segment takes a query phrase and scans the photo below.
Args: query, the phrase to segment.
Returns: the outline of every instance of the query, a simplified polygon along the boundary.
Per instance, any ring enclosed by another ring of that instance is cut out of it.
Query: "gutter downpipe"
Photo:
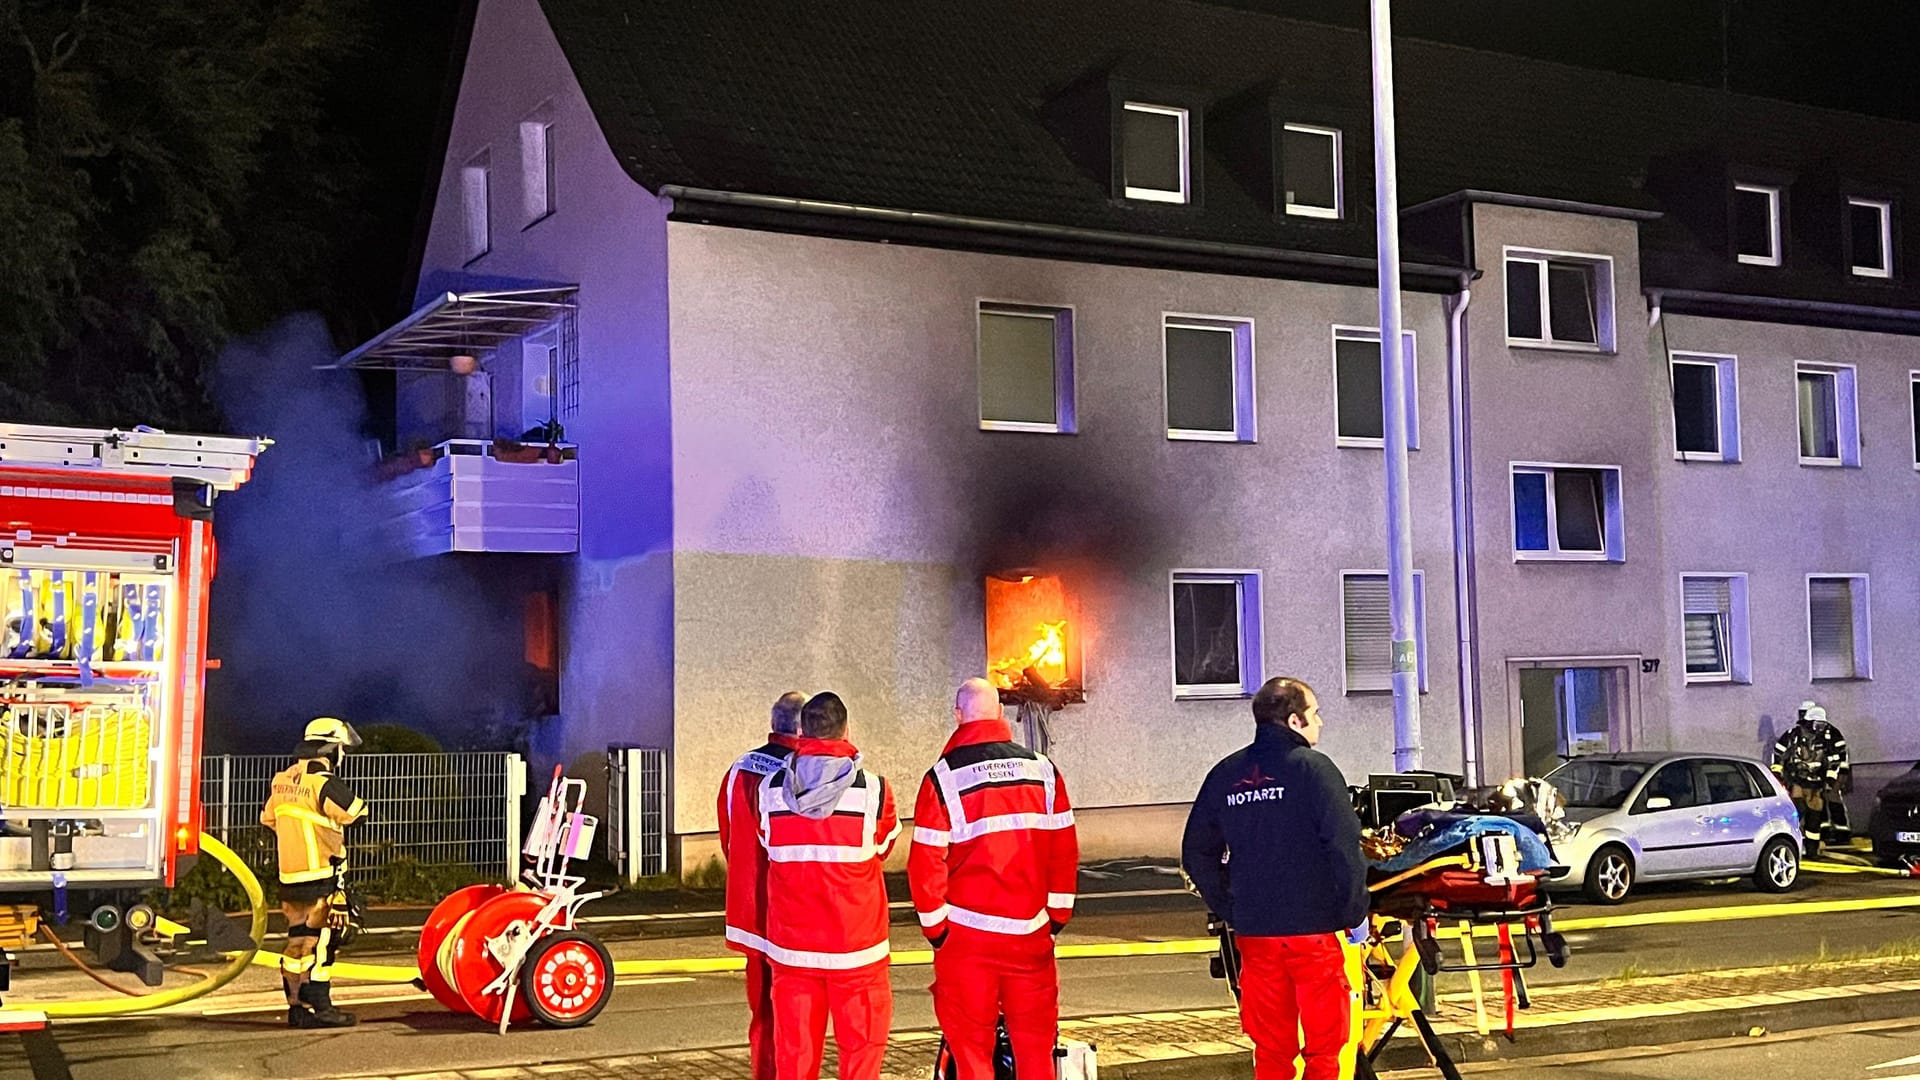
[[[1462,273],[1459,293],[1448,298],[1448,361],[1450,404],[1451,481],[1458,672],[1463,764],[1466,786],[1477,787],[1480,783],[1478,672],[1476,635],[1477,597],[1472,541],[1471,480],[1467,413],[1465,316],[1471,301],[1470,277]]]

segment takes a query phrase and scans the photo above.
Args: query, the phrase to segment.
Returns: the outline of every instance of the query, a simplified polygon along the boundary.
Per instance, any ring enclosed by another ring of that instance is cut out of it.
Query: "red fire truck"
[[[182,857],[198,852],[199,788],[208,598],[216,560],[211,520],[215,497],[244,483],[267,440],[163,433],[149,429],[78,429],[0,423],[0,697],[0,941],[33,923],[31,900],[73,901],[97,953],[127,952],[126,905],[140,890],[173,883]],[[157,963],[124,967],[158,979]],[[102,956],[111,966],[124,966],[131,956]]]

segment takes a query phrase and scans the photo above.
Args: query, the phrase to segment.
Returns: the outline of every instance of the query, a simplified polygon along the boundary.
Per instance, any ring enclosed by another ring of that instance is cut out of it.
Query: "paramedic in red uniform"
[[[1241,954],[1242,1027],[1254,1043],[1255,1080],[1293,1080],[1295,1055],[1304,1054],[1303,1080],[1335,1080],[1354,1051],[1348,1044],[1354,993],[1346,974],[1341,934],[1366,920],[1369,906],[1358,821],[1339,767],[1315,749],[1323,726],[1315,693],[1300,680],[1276,677],[1263,685],[1253,699],[1254,742],[1224,759],[1208,774],[1186,824],[1181,863],[1211,910],[1234,929]]]
[[[728,947],[746,955],[745,981],[750,1013],[749,1038],[753,1080],[774,1080],[772,1027],[771,968],[765,954],[765,915],[767,908],[767,865],[758,837],[760,789],[765,777],[778,770],[798,740],[800,711],[807,698],[796,691],[783,694],[771,709],[770,731],[765,744],[743,755],[727,770],[717,798],[718,838],[727,867],[725,934]]]
[[[838,695],[823,692],[808,700],[800,712],[801,736],[788,760],[760,785],[759,835],[767,860],[766,954],[772,963],[773,1029],[777,1080],[818,1080],[829,1016],[833,1026],[841,1080],[876,1080],[880,1073],[893,1012],[889,972],[889,909],[881,868],[901,829],[890,788],[881,777],[862,768],[860,755],[847,738],[848,712]]]
[[[1004,1017],[1018,1077],[1053,1077],[1058,1017],[1058,986],[1053,940],[1073,914],[1078,866],[1077,835],[1064,781],[1050,759],[1015,743],[1003,715],[997,689],[977,677],[959,687],[954,711],[958,727],[918,790],[908,870],[913,901],[920,923],[935,949],[933,995],[936,1015],[954,1058],[958,1080],[993,1080],[997,1021]]]

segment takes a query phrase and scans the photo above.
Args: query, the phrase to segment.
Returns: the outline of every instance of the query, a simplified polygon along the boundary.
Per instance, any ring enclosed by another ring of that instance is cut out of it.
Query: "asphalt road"
[[[1615,1051],[1547,1062],[1536,1060],[1463,1067],[1463,1075],[1490,1078],[1543,1077],[1549,1080],[1753,1080],[1757,1077],[1790,1077],[1811,1080],[1920,1080],[1920,1019],[1878,1025],[1807,1031],[1759,1038]],[[1384,1074],[1396,1080],[1432,1077],[1433,1073],[1408,1071]]]
[[[739,973],[623,980],[606,1012],[587,1029],[563,1032],[527,1027],[502,1040],[467,1018],[450,1015],[407,986],[340,986],[335,996],[363,1017],[361,1027],[342,1033],[291,1033],[285,1028],[273,973],[258,969],[230,990],[197,1003],[198,1014],[58,1025],[59,1042],[77,1080],[279,1077],[294,1080],[345,1075],[471,1068],[737,1044],[744,1041],[743,988]],[[1661,973],[1800,961],[1827,953],[1887,947],[1920,940],[1920,907],[1575,932],[1573,963],[1559,972],[1541,965],[1534,984],[1609,978],[1626,972]],[[1218,1007],[1232,1002],[1224,985],[1209,978],[1204,954],[1062,961],[1062,1014],[1080,1016]],[[1889,878],[1809,876],[1806,886],[1783,898],[1766,897],[1736,885],[1660,889],[1617,908],[1565,907],[1564,920],[1726,906],[1813,902],[1863,896],[1920,895],[1920,884]],[[1150,941],[1201,937],[1203,926],[1198,903],[1184,896],[1128,896],[1103,900],[1083,893],[1082,908],[1064,941]],[[719,941],[697,920],[673,923],[671,935],[646,921],[602,922],[616,957],[720,955]],[[901,966],[894,971],[897,1030],[933,1027],[928,968]],[[81,989],[55,967],[59,959],[43,953],[32,956],[12,1003],[25,1004],[36,986]],[[0,1080],[22,1080],[30,1074],[9,1048],[0,1044]],[[896,946],[916,947],[916,928],[896,926]],[[1678,1073],[1615,1071],[1590,1074],[1609,1077],[1666,1076]],[[379,935],[366,948],[401,942],[405,935]],[[360,951],[357,959],[378,962],[399,959]],[[1801,1074],[1824,1079],[1842,1074],[1816,1069]]]

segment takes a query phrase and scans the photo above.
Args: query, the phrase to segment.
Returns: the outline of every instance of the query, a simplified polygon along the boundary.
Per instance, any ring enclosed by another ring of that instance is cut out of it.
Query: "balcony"
[[[411,468],[387,479],[380,489],[385,498],[382,534],[410,558],[457,552],[573,553],[578,549],[579,521],[578,462],[573,444],[527,445],[453,438],[424,451]]]

